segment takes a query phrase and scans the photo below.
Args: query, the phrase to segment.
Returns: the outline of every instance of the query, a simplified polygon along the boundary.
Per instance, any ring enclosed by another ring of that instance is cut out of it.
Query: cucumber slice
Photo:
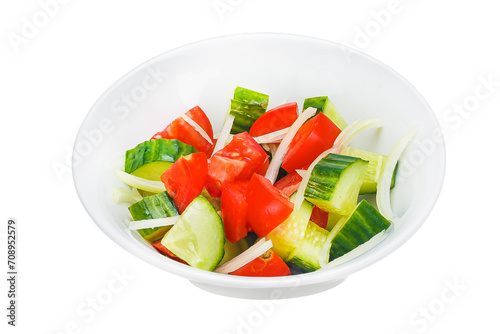
[[[369,240],[376,235],[390,227],[391,223],[386,219],[370,204],[366,200],[362,200],[357,206],[350,216],[342,218],[335,226],[330,233],[326,242],[327,243],[331,242],[329,254],[329,262],[351,251]]]
[[[320,208],[328,212],[333,212],[342,215],[346,215],[353,211],[356,205],[359,192],[368,164],[368,162],[358,158],[334,154],[328,154],[315,165],[305,190],[305,198]]]
[[[175,216],[179,214],[172,200],[166,191],[154,195],[143,198],[142,200],[132,205],[128,209],[135,221],[150,219],[162,218]],[[138,230],[139,234],[147,240],[152,242],[162,237],[172,226],[163,226],[165,227],[147,228]]]
[[[299,209],[295,209],[286,220],[270,232],[265,238],[273,241],[273,251],[285,261],[301,242],[305,235],[313,207],[310,202],[304,201]],[[294,194],[291,195],[289,200],[293,201]]]
[[[162,174],[178,159],[182,156],[198,152],[195,148],[180,141],[173,139],[156,139],[141,143],[134,148],[126,152],[125,163],[125,172],[129,173],[135,176],[151,180],[159,181]]]
[[[204,197],[200,195],[195,198],[187,207],[177,222],[163,238],[161,242],[170,251],[193,267],[210,271],[213,271],[221,261],[225,252],[225,239],[223,223],[221,218],[215,209]]]
[[[292,252],[287,260],[287,264],[291,264],[297,268],[302,272],[309,272],[314,271],[320,268],[320,256],[322,256],[322,251],[328,236],[328,231],[320,227],[316,224],[312,222],[309,222],[303,239],[299,246]]]
[[[269,100],[269,96],[264,94],[253,91],[240,87],[236,87],[233,98],[231,101],[231,105],[230,114],[235,117],[231,130],[231,134],[235,134],[247,131],[248,132],[253,124],[261,115],[265,113]]]
[[[224,248],[225,252],[224,256],[218,266],[220,266],[229,261],[243,252],[249,248],[248,244],[244,238],[234,243],[232,243],[227,240],[226,240]]]
[[[331,101],[326,95],[321,97],[316,97],[305,99],[303,106],[303,110],[308,109],[306,108],[311,107],[316,108],[318,112],[323,112],[339,129],[343,130],[347,127],[347,123],[340,114],[339,114],[334,105]]]
[[[387,160],[387,156],[382,155],[375,153],[358,149],[349,146],[342,150],[341,154],[353,157],[357,157],[369,162],[363,181],[362,185],[360,189],[360,194],[369,194],[376,193],[377,186],[379,177]],[[395,172],[394,172],[391,184],[391,188],[393,188],[395,184]]]

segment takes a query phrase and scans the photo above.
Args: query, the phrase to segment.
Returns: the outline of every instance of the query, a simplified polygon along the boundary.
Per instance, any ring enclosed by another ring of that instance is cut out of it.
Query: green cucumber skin
[[[305,197],[308,198],[319,199],[329,201],[334,192],[336,185],[341,177],[343,172],[347,168],[353,163],[361,159],[353,157],[333,154],[329,154],[317,163],[313,170],[305,191]]]
[[[316,224],[312,222],[309,222],[306,231],[305,236],[299,246],[295,249],[287,260],[287,264],[291,264],[300,269],[301,272],[311,272],[320,269],[320,258],[323,247],[328,235],[328,231],[320,227]]]
[[[342,130],[346,128],[348,124],[337,111],[334,105],[328,97],[329,96],[322,96],[320,97],[314,97],[305,99],[303,106],[303,110],[304,110],[310,107],[317,109],[316,116],[319,112],[323,112],[338,128]]]
[[[241,101],[231,100],[231,109],[230,114],[235,117],[231,130],[231,134],[237,134],[243,132],[249,132],[251,127],[256,120],[265,113],[265,109],[262,108],[258,105],[253,105],[242,102]]]
[[[240,87],[236,87],[234,93],[233,99],[243,102],[247,104],[257,105],[264,109],[267,109],[269,99],[268,95],[247,89]]]
[[[330,250],[329,262],[351,251],[358,246],[366,242],[379,233],[387,229],[391,224],[388,220],[383,217],[376,209],[365,200],[362,200],[350,216],[339,229],[333,238]]]
[[[269,96],[264,94],[253,91],[240,87],[236,87],[234,94],[234,97],[231,102],[230,114],[235,117],[231,130],[231,134],[235,134],[243,132],[249,132],[251,127],[256,120],[265,113],[268,104]]]
[[[174,162],[183,156],[198,152],[195,148],[189,145],[175,139],[155,139],[153,140],[145,141],[134,148],[126,151],[125,164],[125,172],[131,173],[146,164],[157,161],[170,162]]]
[[[179,214],[172,200],[166,191],[161,193],[146,197],[140,201],[132,205],[128,209],[135,221],[142,220],[162,218],[175,216]],[[147,237],[163,227],[158,227],[154,228],[138,229],[139,234],[144,237]]]
[[[372,194],[376,193],[378,180],[380,174],[383,166],[387,159],[387,157],[376,153],[350,147],[346,147],[341,154],[345,155],[359,158],[369,162],[369,164],[360,190],[360,194]],[[396,165],[391,182],[391,188],[395,187],[395,181],[397,166],[399,165]]]

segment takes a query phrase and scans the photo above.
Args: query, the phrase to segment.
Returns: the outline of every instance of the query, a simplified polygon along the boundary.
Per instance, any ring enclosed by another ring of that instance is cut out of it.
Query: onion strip
[[[315,166],[319,161],[331,153],[338,154],[346,147],[362,132],[373,127],[382,127],[383,123],[377,119],[367,119],[369,120],[358,121],[351,124],[342,131],[336,139],[332,147],[332,148],[326,150],[317,157],[311,164],[304,175],[296,194],[294,201],[294,207],[299,208],[302,204],[306,187]]]
[[[120,188],[114,188],[112,191],[111,196],[114,202],[118,204],[119,203],[127,203],[134,204],[139,201],[143,199],[143,198],[139,193],[135,187],[131,189],[119,187]]]
[[[227,274],[233,272],[249,263],[263,254],[273,247],[272,240],[266,240],[263,238],[246,250],[229,261],[220,266],[213,271],[222,274]]]
[[[283,161],[283,159],[289,148],[289,146],[293,138],[296,134],[300,127],[311,117],[316,113],[316,108],[309,107],[303,112],[291,126],[281,142],[275,154],[265,175],[265,176],[273,185],[275,182],[281,165]]]
[[[390,187],[395,167],[402,154],[406,148],[411,142],[418,132],[418,126],[413,126],[394,146],[389,154],[384,167],[379,177],[376,195],[376,202],[379,212],[387,219],[392,222],[394,219],[394,214],[391,207],[390,196],[391,187]]]
[[[212,156],[218,151],[222,149],[225,145],[228,138],[229,138],[231,129],[235,118],[233,115],[229,114],[227,117],[220,134],[216,144],[212,153]]]
[[[200,125],[193,120],[188,116],[184,114],[180,117],[184,120],[190,125],[206,140],[212,145],[213,145],[213,143],[212,139]]]
[[[280,130],[263,135],[262,136],[254,137],[254,139],[257,143],[262,144],[273,143],[282,140],[290,128],[289,127]]]
[[[155,181],[149,180],[132,175],[120,170],[116,170],[115,173],[118,178],[125,183],[130,186],[139,189],[155,193],[159,193],[165,191],[165,185],[160,181]]]
[[[181,216],[174,216],[170,217],[160,218],[154,219],[150,219],[135,221],[131,221],[129,224],[128,228],[131,230],[135,230],[148,228],[152,228],[168,226],[174,225],[178,220]]]

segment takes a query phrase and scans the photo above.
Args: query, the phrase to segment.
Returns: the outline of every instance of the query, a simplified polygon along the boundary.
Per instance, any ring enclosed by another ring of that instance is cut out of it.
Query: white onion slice
[[[138,189],[155,193],[159,193],[165,191],[165,185],[160,181],[155,181],[149,180],[132,175],[120,170],[116,170],[115,173],[118,178],[129,186],[134,187]]]
[[[390,221],[394,221],[394,215],[391,207],[390,196],[392,176],[397,163],[405,149],[411,142],[418,132],[418,126],[414,126],[396,143],[389,154],[384,167],[379,177],[376,195],[376,203],[379,211],[384,217]]]
[[[229,114],[227,117],[220,134],[216,144],[213,151],[212,156],[218,151],[222,149],[225,145],[227,140],[230,135],[230,132],[235,118],[233,115]]]
[[[388,234],[386,229],[384,230],[371,238],[371,239],[355,248],[351,251],[347,253],[340,257],[339,257],[328,263],[323,263],[326,261],[320,261],[321,268],[329,268],[337,266],[341,264],[349,261],[359,256],[368,251],[374,247],[386,238]],[[321,259],[325,259],[328,257],[321,257]],[[329,256],[329,246],[328,251],[327,256]]]
[[[153,219],[149,219],[136,221],[131,221],[128,226],[130,230],[135,230],[148,228],[152,228],[168,226],[174,225],[178,220],[181,216],[172,216],[174,217],[169,217]]]
[[[261,136],[255,137],[254,138],[254,139],[257,143],[262,144],[273,143],[282,140],[290,128],[290,127],[279,130]]]
[[[377,119],[367,119],[369,120],[358,121],[351,124],[342,131],[336,139],[331,149],[328,149],[319,155],[311,164],[304,175],[299,187],[294,200],[294,207],[299,208],[302,204],[306,187],[315,166],[319,161],[331,153],[338,154],[354,140],[359,134],[368,129],[374,127],[382,127],[383,123]]]
[[[127,188],[123,188],[119,187],[121,188],[115,188],[112,190],[111,197],[115,203],[127,203],[134,204],[139,201],[143,199],[143,198],[139,193],[136,188],[129,189]]]
[[[276,180],[281,165],[283,161],[284,156],[287,152],[290,144],[293,138],[301,126],[311,117],[316,113],[316,108],[309,107],[304,111],[302,113],[292,125],[289,130],[284,137],[279,146],[275,154],[266,173],[265,177],[270,180],[273,185]]]
[[[213,145],[213,143],[212,139],[200,125],[193,120],[188,116],[184,114],[180,117],[183,119],[190,125],[198,132],[200,133],[200,135],[212,145]]]
[[[299,169],[297,169],[295,170],[297,174],[303,178],[304,178],[305,174],[306,176],[307,170]]]
[[[263,238],[246,250],[232,259],[221,266],[215,269],[214,273],[215,272],[223,274],[227,274],[233,272],[254,260],[272,248],[273,245],[271,240],[266,240]]]

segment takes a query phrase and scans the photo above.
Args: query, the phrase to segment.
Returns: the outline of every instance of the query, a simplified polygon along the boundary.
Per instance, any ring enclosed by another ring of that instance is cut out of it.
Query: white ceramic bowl
[[[162,54],[142,64],[121,78],[102,95],[89,112],[82,125],[76,139],[73,158],[73,175],[77,191],[86,210],[101,230],[113,240],[132,254],[166,271],[185,277],[199,287],[212,292],[228,296],[263,299],[295,297],[316,293],[336,286],[351,274],[370,265],[394,251],[411,237],[428,217],[439,195],[445,171],[445,147],[440,139],[441,131],[432,110],[421,95],[400,75],[385,65],[361,52],[328,41],[294,35],[274,34],[247,34],[215,38],[187,45]],[[295,276],[271,278],[252,278],[218,274],[192,268],[167,259],[126,228],[128,213],[125,205],[118,205],[111,201],[111,189],[124,185],[115,177],[116,157],[123,156],[125,151],[148,139],[174,119],[195,105],[200,105],[211,119],[215,132],[220,131],[229,101],[236,85],[270,94],[269,108],[285,101],[297,101],[300,106],[306,97],[329,95],[347,122],[370,118],[380,118],[385,124],[383,130],[366,132],[351,145],[387,155],[393,145],[412,125],[419,125],[421,132],[407,151],[405,160],[400,162],[398,183],[393,191],[393,208],[402,226],[374,248],[353,260],[333,268]]]

